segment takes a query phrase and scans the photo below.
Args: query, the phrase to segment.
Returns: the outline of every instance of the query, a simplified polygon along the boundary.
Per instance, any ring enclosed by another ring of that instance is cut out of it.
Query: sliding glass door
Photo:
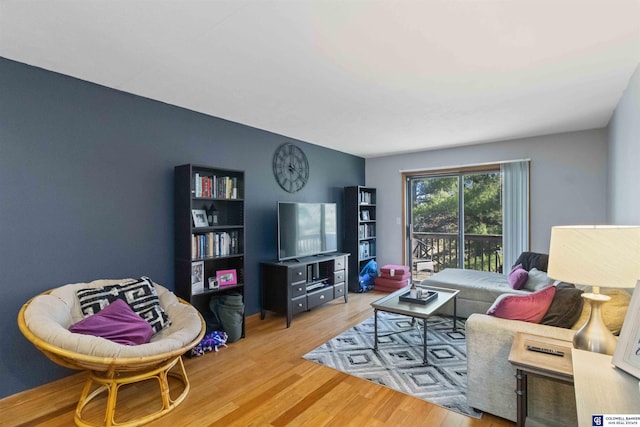
[[[407,247],[406,252],[414,274],[414,279],[420,280],[431,273],[447,268],[463,268],[487,271],[502,271],[501,251],[502,247],[502,218],[501,177],[499,169],[494,170],[406,176],[407,192],[406,201]]]

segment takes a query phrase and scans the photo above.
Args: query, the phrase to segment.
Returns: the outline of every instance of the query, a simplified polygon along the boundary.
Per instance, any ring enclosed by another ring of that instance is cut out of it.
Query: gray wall
[[[637,186],[640,181],[640,66],[638,66],[630,80],[629,84],[620,101],[609,124],[609,183],[609,207],[608,218],[610,223],[626,225],[640,225],[640,191]]]
[[[600,129],[507,141],[368,159],[366,163],[366,185],[377,188],[378,218],[378,264],[397,264],[401,262],[404,242],[400,222],[402,214],[402,188],[401,171],[429,169],[497,162],[508,160],[531,159],[530,191],[531,221],[530,247],[532,251],[548,252],[551,227],[556,225],[604,223],[606,219],[607,149],[607,130]]]
[[[277,200],[337,202],[341,213],[343,186],[364,184],[364,159],[110,89],[0,58],[0,299],[3,305],[0,315],[0,397],[42,384],[69,373],[48,360],[19,333],[16,320],[21,305],[34,295],[63,284],[89,281],[94,279],[148,276],[173,290],[173,169],[177,164],[192,163],[246,170],[246,307],[249,315],[259,311],[259,262],[276,258],[276,204]],[[281,190],[272,175],[271,160],[276,147],[285,142],[293,142],[302,148],[308,156],[311,173],[310,181],[302,191],[292,195]]]

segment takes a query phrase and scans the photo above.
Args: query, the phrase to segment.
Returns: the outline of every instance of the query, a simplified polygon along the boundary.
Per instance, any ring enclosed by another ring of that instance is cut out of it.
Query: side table
[[[527,398],[527,375],[535,375],[554,380],[573,384],[572,342],[518,332],[515,333],[508,360],[516,369],[517,419],[516,426],[524,427],[526,422],[528,409]],[[529,350],[528,346],[562,352],[562,356],[555,355]]]
[[[574,362],[575,390],[579,427],[589,427],[596,424],[598,415],[611,414],[640,414],[640,384],[638,379],[612,365],[612,356],[575,349],[572,350],[572,357]],[[601,421],[601,426],[605,424]]]

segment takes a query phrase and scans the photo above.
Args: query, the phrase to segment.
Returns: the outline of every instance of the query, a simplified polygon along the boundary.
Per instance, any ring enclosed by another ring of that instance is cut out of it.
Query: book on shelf
[[[240,238],[239,231],[222,232],[211,232],[200,234],[192,234],[192,259],[197,259],[211,257],[215,257],[233,255],[240,253],[239,240]]]
[[[369,242],[360,242],[359,247],[359,258],[368,258],[370,255],[370,246]]]
[[[232,177],[231,190],[231,199],[236,199],[238,198],[237,191],[237,179],[235,176],[233,179]]]
[[[375,237],[375,225],[373,224],[362,224],[360,225],[359,226],[359,239],[365,239]]]
[[[202,198],[238,199],[238,179],[235,177],[210,175],[212,176],[202,176],[198,173],[194,173],[194,189],[195,197]]]
[[[201,180],[199,173],[195,173],[194,176],[194,192],[195,197],[202,197]]]
[[[372,202],[372,193],[367,191],[360,191],[359,194],[359,203],[362,204],[371,204]]]
[[[365,232],[367,238],[371,237],[375,237],[375,224],[368,224],[364,227],[366,227]]]

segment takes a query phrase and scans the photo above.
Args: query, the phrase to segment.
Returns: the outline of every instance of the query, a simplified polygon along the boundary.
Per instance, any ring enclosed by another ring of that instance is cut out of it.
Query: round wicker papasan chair
[[[96,336],[73,333],[68,330],[70,326],[83,319],[80,303],[75,291],[91,288],[101,288],[130,282],[136,279],[98,280],[92,282],[65,285],[34,297],[21,308],[18,318],[19,328],[26,338],[54,362],[68,368],[88,371],[89,375],[76,408],[74,419],[77,426],[139,426],[165,415],[183,401],[189,392],[190,386],[181,356],[199,343],[205,332],[205,322],[199,312],[191,305],[160,285],[152,282],[159,301],[171,324],[153,335],[148,343],[137,345],[124,345]],[[162,405],[158,411],[120,423],[115,420],[118,389],[122,386],[154,378],[158,380]],[[96,424],[83,418],[83,410],[88,403],[103,392],[107,392],[104,424]],[[170,397],[169,376],[178,380],[184,390],[175,398]]]

